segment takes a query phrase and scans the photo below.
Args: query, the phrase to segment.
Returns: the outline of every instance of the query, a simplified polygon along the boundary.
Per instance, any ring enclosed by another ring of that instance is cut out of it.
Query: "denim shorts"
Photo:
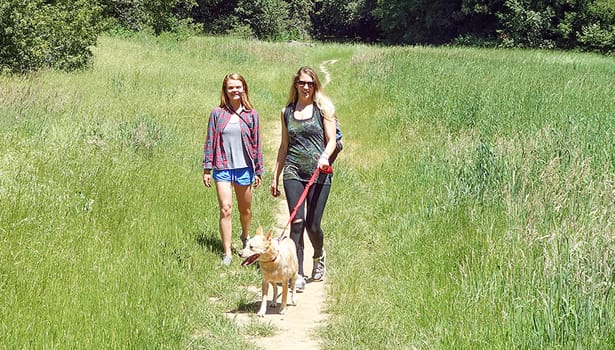
[[[254,181],[254,170],[249,167],[237,169],[217,170],[213,169],[213,179],[217,182],[226,182],[235,183],[239,185],[246,186],[251,185]]]

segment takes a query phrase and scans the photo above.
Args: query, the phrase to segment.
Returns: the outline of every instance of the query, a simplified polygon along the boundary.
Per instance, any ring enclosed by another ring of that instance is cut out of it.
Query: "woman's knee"
[[[239,211],[240,215],[243,216],[251,216],[251,208],[247,207],[249,208],[240,208]]]
[[[301,219],[297,219],[293,221],[290,226],[291,228],[291,232],[299,232],[303,231],[304,227],[304,221]]]
[[[293,221],[290,226],[290,232],[292,237],[293,235],[293,240],[297,240],[294,238],[297,238],[303,233],[304,229],[304,224],[303,220],[299,219],[294,221]]]
[[[316,222],[309,222],[305,225],[306,230],[312,234],[322,235],[322,229],[320,223]]]
[[[229,217],[231,216],[233,207],[232,204],[222,204],[220,207],[220,217],[225,218]]]

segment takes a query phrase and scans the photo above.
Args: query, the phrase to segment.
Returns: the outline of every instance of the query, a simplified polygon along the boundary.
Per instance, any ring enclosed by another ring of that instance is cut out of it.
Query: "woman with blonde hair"
[[[330,164],[330,157],[336,149],[336,133],[335,108],[332,102],[324,93],[322,85],[315,71],[309,67],[301,67],[293,77],[286,106],[281,111],[281,140],[273,173],[273,179],[270,189],[273,196],[277,197],[280,193],[278,186],[280,176],[283,172],[283,184],[289,211],[294,209],[316,169],[327,170]],[[324,235],[321,224],[332,181],[332,174],[321,171],[308,191],[305,201],[300,205],[290,227],[290,235],[296,245],[299,264],[299,274],[296,284],[296,290],[300,292],[304,290],[305,280],[303,268],[304,248],[303,232],[306,231],[314,249],[313,266],[310,281],[322,281],[326,272],[326,254],[324,248]]]
[[[227,74],[223,79],[220,104],[210,112],[203,154],[203,182],[206,187],[211,187],[212,179],[214,180],[219,204],[219,227],[224,253],[223,251],[222,265],[230,265],[231,261],[232,222],[231,217],[233,206],[232,193],[235,192],[242,230],[239,237],[245,247],[251,223],[252,186],[257,189],[261,183],[261,177],[264,172],[264,167],[260,131],[260,120],[258,112],[254,109],[249,98],[247,83],[241,75],[236,73]]]

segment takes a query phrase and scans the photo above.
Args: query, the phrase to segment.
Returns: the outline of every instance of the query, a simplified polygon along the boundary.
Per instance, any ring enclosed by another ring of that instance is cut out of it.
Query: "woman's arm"
[[[256,152],[254,161],[255,171],[255,175],[262,175],[264,172],[264,164],[263,157],[261,136],[260,123],[260,117],[257,111],[254,112],[253,131],[252,129],[253,146]]]
[[[277,197],[280,193],[278,186],[279,186],[279,179],[282,172],[288,149],[288,130],[284,118],[284,109],[283,109],[280,116],[281,126],[281,139],[274,168],[273,174],[273,178],[271,186],[271,192],[274,197]]]
[[[209,117],[206,136],[203,148],[203,160],[202,164],[203,170],[203,182],[206,187],[211,187],[211,171],[213,167],[213,147],[215,128],[215,114],[213,109]]]
[[[318,166],[322,169],[327,166],[329,166],[329,158],[331,154],[335,151],[336,145],[336,127],[335,116],[329,116],[323,115],[323,125],[325,136],[325,148],[318,161]]]

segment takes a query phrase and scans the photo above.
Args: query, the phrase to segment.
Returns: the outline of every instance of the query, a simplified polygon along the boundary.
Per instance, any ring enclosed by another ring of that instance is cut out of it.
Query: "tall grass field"
[[[221,251],[216,193],[202,185],[201,156],[209,111],[219,103],[222,79],[227,72],[240,72],[247,80],[252,101],[261,116],[267,172],[253,202],[253,226],[274,227],[278,201],[267,193],[279,138],[280,116],[293,75],[302,64],[318,68],[325,60],[332,79],[325,90],[335,103],[346,146],[334,165],[334,182],[323,225],[328,256],[326,323],[317,332],[324,349],[614,349],[615,345],[615,59],[591,54],[544,51],[319,44],[312,47],[215,37],[196,37],[180,40],[170,37],[137,36],[129,38],[101,37],[93,50],[95,59],[91,69],[72,73],[45,71],[27,76],[0,76],[0,349],[251,349],[248,336],[268,331],[266,320],[244,328],[224,316],[225,311],[244,308],[253,301],[248,286],[260,283],[258,269],[241,267],[237,256],[230,267],[220,266]]]

